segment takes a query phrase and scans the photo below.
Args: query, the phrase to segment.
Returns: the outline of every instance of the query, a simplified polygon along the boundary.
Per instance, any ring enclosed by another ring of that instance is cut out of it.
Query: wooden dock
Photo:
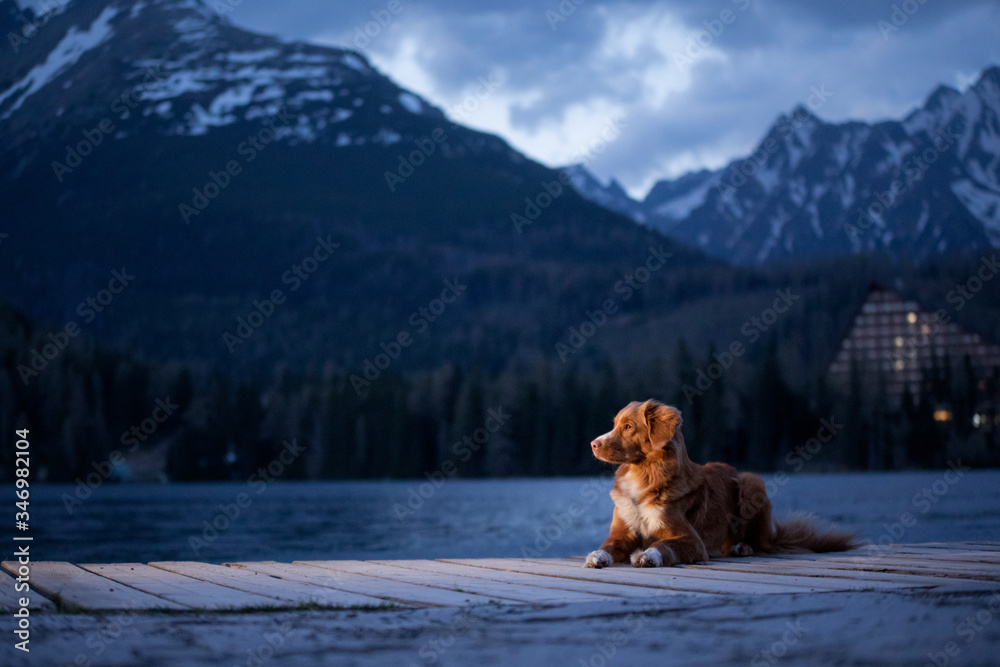
[[[968,542],[948,544],[901,545],[871,553],[863,549],[855,552],[723,559],[676,568],[638,569],[623,565],[600,570],[582,568],[582,558],[546,559],[448,559],[432,560],[249,562],[220,565],[195,562],[164,562],[73,565],[65,562],[40,562],[30,565],[31,609],[38,613],[140,611],[203,612],[296,609],[404,609],[485,605],[531,605],[602,604],[610,601],[664,599],[670,596],[719,596],[866,591],[918,592],[932,595],[985,592],[1000,590],[1000,542]],[[8,612],[18,608],[14,586],[18,563],[7,561],[2,566],[10,576],[0,577],[0,608]]]
[[[15,562],[5,562],[0,577],[0,606],[8,618],[31,630],[30,656],[17,647],[12,633],[0,646],[0,665],[100,665],[104,667],[215,667],[220,664],[259,667],[478,665],[513,664],[521,667],[641,665],[822,665],[861,664],[996,665],[1000,649],[1000,542],[965,542],[953,544],[900,545],[877,551],[724,559],[679,568],[637,569],[624,565],[600,570],[584,569],[582,558],[262,562],[215,564],[191,562],[88,564],[41,562],[31,564],[30,618],[8,615],[16,609]]]

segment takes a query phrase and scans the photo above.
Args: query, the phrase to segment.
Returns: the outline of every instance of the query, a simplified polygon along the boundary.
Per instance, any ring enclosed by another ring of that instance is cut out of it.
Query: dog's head
[[[681,414],[677,409],[654,400],[644,402],[632,402],[620,411],[615,418],[613,430],[593,440],[591,446],[595,457],[606,462],[618,464],[624,463],[639,464],[658,454],[668,454],[673,448],[668,446],[682,422]]]

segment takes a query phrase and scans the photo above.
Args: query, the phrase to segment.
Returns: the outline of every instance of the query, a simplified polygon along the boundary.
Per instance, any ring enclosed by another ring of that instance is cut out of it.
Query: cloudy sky
[[[472,127],[499,134],[524,153],[552,167],[583,160],[601,178],[615,177],[635,196],[643,196],[655,181],[701,167],[714,168],[750,151],[779,114],[811,102],[817,116],[829,121],[897,119],[919,104],[941,82],[964,90],[987,65],[1000,64],[1000,0],[653,0],[629,2],[590,0],[365,0],[341,4],[323,0],[241,0],[227,16],[237,25],[286,38],[361,49],[379,69]],[[604,146],[596,141],[602,136],[615,138]],[[810,95],[824,90],[825,102]]]

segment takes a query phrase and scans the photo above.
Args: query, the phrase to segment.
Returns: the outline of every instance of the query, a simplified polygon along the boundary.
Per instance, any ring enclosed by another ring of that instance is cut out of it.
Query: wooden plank
[[[710,579],[681,576],[680,571],[673,568],[633,568],[629,564],[600,569],[591,569],[517,559],[443,559],[448,562],[492,569],[594,581],[603,581],[617,584],[658,588],[682,594],[696,593],[709,594],[760,594],[806,592],[819,589],[775,583],[762,584],[739,581],[728,582]]]
[[[911,560],[897,560],[876,557],[876,558],[849,560],[828,558],[817,561],[827,568],[865,571],[894,572],[928,576],[934,576],[993,581],[1000,581],[1000,569],[991,566],[976,570],[971,570],[939,567],[935,564]],[[776,556],[779,558],[792,560],[793,556]]]
[[[980,541],[971,541],[952,543],[957,545],[975,547],[986,550],[993,550],[1000,551],[1000,541],[987,541],[984,540]]]
[[[296,581],[346,591],[361,593],[382,599],[414,606],[463,606],[488,603],[491,599],[474,595],[436,588],[408,584],[330,570],[325,568],[297,563],[291,564],[267,561],[235,563],[231,565],[292,581]]]
[[[17,582],[14,575],[4,571],[0,571],[0,611],[7,612],[13,612],[20,609],[20,599],[27,597],[29,601],[28,608],[30,612],[51,612],[56,610],[55,605],[36,590],[32,589],[28,591],[16,591]]]
[[[786,573],[802,576],[814,576],[852,579],[863,582],[865,587],[874,586],[878,583],[897,584],[903,588],[931,588],[945,586],[950,588],[954,586],[969,586],[978,590],[979,586],[973,581],[950,579],[942,577],[886,572],[861,571],[853,569],[826,568],[811,562],[804,561],[798,562],[784,561],[780,564],[758,561],[750,562],[746,559],[740,559],[740,562],[729,562],[713,560],[705,564],[690,567],[719,570],[725,572],[757,572],[780,575]]]
[[[900,585],[874,582],[861,582],[843,577],[804,577],[791,572],[782,573],[774,572],[763,573],[737,569],[726,572],[683,565],[671,568],[658,568],[662,570],[668,570],[676,576],[703,579],[711,579],[729,582],[743,582],[766,585],[771,584],[796,586],[808,591],[835,591],[858,590],[865,588],[896,588]],[[525,559],[539,563],[549,563],[569,568],[582,568],[581,562],[575,560],[571,561],[556,559]]]
[[[119,564],[80,564],[81,568],[131,587],[191,608],[206,610],[235,609],[273,605],[274,599],[216,584],[140,563],[121,563]]]
[[[93,573],[66,562],[48,562],[42,561],[33,563],[31,567],[31,585],[51,599],[60,601],[70,608],[93,611],[112,610],[140,610],[163,609],[175,610],[190,609],[185,606],[132,588]],[[2,565],[8,571],[16,571],[17,562],[5,561]]]
[[[1000,552],[961,550],[948,550],[933,548],[926,548],[906,546],[892,548],[886,553],[897,555],[916,556],[925,561],[935,561],[1000,564]]]
[[[927,543],[920,543],[901,546],[915,546],[948,550],[961,549],[979,551],[1000,551],[1000,542],[979,541],[981,542],[967,541],[966,542],[944,543],[939,542]],[[861,550],[865,549],[864,545]]]
[[[886,554],[888,555],[862,556],[848,556],[836,555],[817,558],[815,562],[828,563],[876,564],[919,568],[944,574],[981,573],[992,569],[1000,571],[1000,566],[988,563],[980,563],[948,562],[937,560],[929,560],[913,554]],[[794,558],[800,555],[780,555],[775,558],[782,559],[811,560],[810,559]]]
[[[599,596],[530,587],[521,587],[483,579],[477,579],[456,575],[449,575],[394,566],[376,562],[362,561],[304,561],[305,564],[310,564],[334,570],[394,581],[425,586],[431,586],[459,592],[472,593],[502,601],[538,604],[556,604],[573,601],[595,602],[608,600]]]
[[[621,585],[600,581],[587,581],[583,580],[489,569],[437,560],[435,561],[415,561],[420,563],[420,568],[443,573],[453,573],[473,577],[540,587],[589,593],[604,596],[630,598],[661,597],[663,593],[655,589],[646,589],[641,587]],[[393,564],[401,563],[405,561],[384,561]]]
[[[612,592],[599,592],[594,589],[608,584],[589,585],[575,580],[563,579],[518,573],[494,571],[434,561],[420,560],[391,560],[387,561],[367,561],[376,564],[405,569],[420,573],[427,577],[446,578],[465,588],[467,580],[475,580],[476,587],[484,584],[502,591],[510,591],[519,596],[530,593],[539,597],[535,599],[522,601],[543,603],[606,602],[617,597]],[[634,591],[634,588],[618,587],[627,592]]]
[[[152,562],[150,566],[215,584],[263,596],[266,604],[274,606],[295,606],[311,604],[343,608],[377,606],[386,606],[386,601],[357,593],[335,590],[307,583],[282,580],[251,570],[204,563],[171,561],[173,562]]]
[[[893,569],[876,569],[864,568],[832,562],[828,568],[825,564],[829,559],[819,558],[820,554],[797,555],[797,560],[782,559],[772,556],[714,559],[696,566],[685,566],[680,569],[725,569],[733,578],[743,578],[743,573],[755,571],[771,575],[783,576],[787,575],[824,577],[829,580],[846,579],[856,583],[850,585],[852,590],[860,590],[902,588],[922,588],[935,593],[992,591],[995,587],[990,578],[962,578],[929,569],[914,571],[904,571]],[[583,559],[564,559],[568,565],[580,564]]]

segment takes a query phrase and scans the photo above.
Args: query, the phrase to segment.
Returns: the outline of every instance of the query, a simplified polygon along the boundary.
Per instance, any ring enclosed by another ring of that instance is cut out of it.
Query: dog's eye
[[[623,428],[624,428],[625,431],[631,430],[632,429],[632,425],[630,424],[625,424]]]

